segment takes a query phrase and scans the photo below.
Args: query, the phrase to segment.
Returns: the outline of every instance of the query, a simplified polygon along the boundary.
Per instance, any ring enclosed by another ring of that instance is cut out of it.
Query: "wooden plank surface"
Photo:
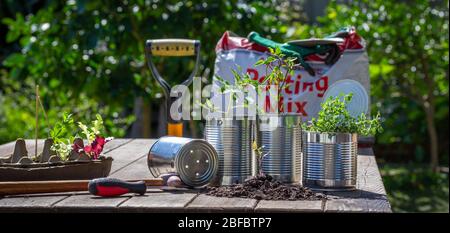
[[[366,213],[369,212],[373,212],[390,213],[391,209],[389,203],[385,200],[374,199],[362,198],[354,198],[356,199],[349,198],[341,199],[327,200],[325,206],[325,212],[362,212]]]
[[[24,195],[16,197],[9,197],[0,199],[0,212],[10,212],[12,211],[29,212],[55,211],[54,205],[62,201],[67,198],[71,197],[73,193],[68,193],[64,194],[58,193],[57,194],[37,195]],[[133,139],[115,139],[105,145],[106,156],[109,156],[109,154],[114,154],[116,158],[119,162],[122,158],[126,158],[125,154],[115,153],[117,152],[112,153],[113,150],[116,150],[120,147],[130,142]],[[79,201],[83,202],[85,200],[78,198],[71,198],[72,205],[67,206],[64,201],[59,208],[59,209],[63,211],[68,210],[84,210],[97,207],[91,205],[91,206],[86,207],[85,203],[79,203]],[[14,148],[14,142],[8,144],[8,146],[13,145],[12,148]],[[77,209],[72,207],[78,205],[81,207]],[[84,192],[85,196],[91,196],[86,192]],[[0,146],[1,149],[4,146]],[[120,151],[126,151],[125,149]],[[86,203],[92,203],[91,201]],[[43,145],[43,140],[41,140]]]
[[[357,173],[358,177],[363,177],[361,176],[368,177],[372,177],[381,178],[377,164],[375,159],[374,156],[358,156],[357,166],[358,168]]]
[[[181,191],[167,192],[149,189],[145,195],[137,196],[131,194],[115,198],[102,198],[91,196],[87,192],[73,193],[65,193],[38,195],[26,195],[11,197],[0,198],[0,212],[41,212],[46,211],[55,212],[103,212],[223,212],[351,212],[391,212],[390,206],[377,164],[371,148],[367,148],[359,151],[363,154],[358,156],[357,190],[342,192],[326,192],[330,200],[322,201],[258,201],[253,199],[237,198],[223,198],[208,196],[204,194],[200,194],[196,191]],[[110,156],[114,159],[110,176],[122,179],[134,179],[151,178],[147,165],[147,154],[150,147],[155,141],[154,139],[116,139],[105,145],[105,156]],[[14,141],[0,146],[0,155],[10,153],[14,148]],[[27,140],[27,147],[34,147],[33,140]]]
[[[367,212],[384,213],[392,213],[392,210],[389,202],[386,197],[386,199],[366,199],[367,201]]]
[[[138,179],[153,178],[153,177],[149,171],[147,163],[147,158],[148,152],[150,148],[156,140],[144,140],[144,149],[146,148],[147,149],[136,154],[142,153],[141,154],[141,156],[132,162],[124,166],[120,169],[116,170],[110,174],[110,177],[124,179]],[[141,143],[142,145],[142,142],[138,142]],[[116,150],[115,153],[117,153]]]
[[[144,139],[134,139],[123,146],[117,148],[105,154],[105,155],[110,156],[115,160],[112,164],[110,176],[115,173],[127,166],[146,155],[149,151],[150,147],[154,142],[154,140]]]
[[[52,205],[68,197],[69,196],[63,195],[59,195],[39,195],[21,196],[4,198],[0,199],[0,212],[53,212]]]
[[[132,139],[128,138],[129,139],[123,138],[125,139],[114,139],[111,141],[110,141],[104,145],[103,153],[105,154],[111,151],[132,141]]]
[[[390,205],[387,196],[385,188],[374,156],[358,156],[358,166],[361,166],[358,170],[357,181],[357,188],[361,193],[361,197],[366,198],[370,198],[378,200],[380,202],[386,202],[380,206],[384,207],[380,209],[384,213],[387,205],[390,210]]]
[[[131,195],[123,195],[125,196],[107,198],[103,197],[98,197],[88,194],[84,195],[73,195],[53,205],[57,212],[85,212],[89,211],[89,212],[93,211],[98,212],[108,212],[115,211],[119,205],[129,199]]]
[[[173,192],[153,191],[155,192],[148,191],[145,195],[139,196],[134,196],[120,205],[119,207],[120,211],[125,212],[182,212],[186,209],[184,208],[199,194],[190,192]]]
[[[132,163],[126,166],[121,169],[116,171],[111,174],[110,173],[110,177],[124,179],[136,180],[148,178],[153,178],[153,176],[150,172],[148,168],[147,161],[147,155],[145,155]]]
[[[186,208],[188,211],[195,212],[252,212],[258,201],[254,199],[240,198],[234,198],[218,197],[210,196],[203,194],[198,195]]]
[[[366,199],[354,198],[356,199],[348,198],[338,199],[327,200],[325,204],[325,212],[368,212],[367,204],[367,200]]]
[[[255,212],[321,212],[323,211],[323,207],[324,201],[273,201],[263,200],[258,202],[257,206],[255,208]]]
[[[362,148],[358,148],[358,155],[364,155],[373,156],[374,154],[373,149],[371,148],[364,147]]]
[[[132,194],[120,197],[108,198],[97,197],[90,195],[73,195],[58,203],[54,207],[58,212],[88,211],[94,207],[96,212],[107,212],[116,210],[118,205],[132,197]],[[149,140],[117,140],[117,139],[110,142],[109,148],[105,154],[107,156],[111,156],[114,160],[112,166],[110,175],[126,166],[130,165],[137,158],[147,153],[146,145],[148,144]],[[113,141],[117,141],[113,145]],[[124,179],[126,177],[120,177]],[[109,144],[108,142],[105,147]]]
[[[349,191],[325,191],[322,193],[326,194],[327,198],[329,199],[333,199],[352,198],[360,198],[362,195],[361,190],[357,189]]]

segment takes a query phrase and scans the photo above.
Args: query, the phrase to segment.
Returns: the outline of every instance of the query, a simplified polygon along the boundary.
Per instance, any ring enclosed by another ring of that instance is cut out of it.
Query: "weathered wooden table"
[[[359,148],[358,153],[358,165],[357,190],[344,192],[327,192],[329,199],[324,201],[260,201],[252,199],[238,198],[221,198],[204,195],[195,190],[172,192],[150,189],[143,196],[139,196],[131,194],[113,198],[101,198],[93,196],[86,192],[80,192],[48,194],[23,195],[0,197],[0,212],[130,212],[391,212],[391,210],[373,152],[371,148]],[[116,139],[105,145],[105,155],[113,157],[113,162],[110,176],[123,179],[139,179],[152,177],[148,169],[146,159],[149,148],[154,143],[155,139]],[[0,146],[0,157],[13,153],[14,141]],[[28,150],[30,154],[34,152],[34,140],[26,140]],[[39,151],[42,150],[43,140],[38,141]]]

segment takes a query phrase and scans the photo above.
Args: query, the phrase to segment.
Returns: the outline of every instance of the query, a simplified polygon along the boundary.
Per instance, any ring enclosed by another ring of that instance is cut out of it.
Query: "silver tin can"
[[[302,142],[301,115],[282,114],[284,115],[272,116],[268,116],[258,121],[259,127],[258,125],[259,130],[257,131],[258,145],[262,150],[262,155],[261,168],[263,173],[267,174],[284,183],[302,183]],[[261,156],[256,154],[255,154],[255,156]]]
[[[246,118],[242,119],[210,119],[206,121],[204,134],[205,138],[217,151],[219,159],[219,170],[217,178],[214,183],[218,185],[229,185],[243,182],[246,179],[252,176],[252,150],[251,146],[254,121]]]
[[[179,137],[162,137],[152,145],[148,154],[148,166],[151,173],[154,177],[158,177],[162,174],[169,173],[175,173],[179,175],[181,180],[188,186],[199,187],[206,185],[215,177],[218,170],[218,156],[213,146],[203,139],[195,139]]]
[[[357,162],[357,134],[341,133],[330,134],[326,133],[308,132],[304,132],[304,184],[312,188],[339,189],[352,189],[356,188]]]

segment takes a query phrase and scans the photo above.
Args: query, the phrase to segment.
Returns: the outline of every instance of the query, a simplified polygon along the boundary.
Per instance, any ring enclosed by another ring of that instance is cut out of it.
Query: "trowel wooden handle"
[[[195,56],[198,52],[198,45],[201,43],[197,40],[181,39],[158,39],[154,40],[146,40],[146,51],[154,56]]]
[[[83,191],[88,191],[88,185],[91,180],[62,180],[60,181],[29,181],[7,182],[0,182],[0,196],[12,195],[25,194],[48,193],[68,192]],[[123,182],[132,182],[143,181],[146,186],[163,186],[164,184],[163,179],[159,178],[153,178],[155,179],[128,180]]]
[[[167,128],[167,134],[168,136],[183,137],[183,123],[181,122],[177,122],[179,123],[168,123]]]

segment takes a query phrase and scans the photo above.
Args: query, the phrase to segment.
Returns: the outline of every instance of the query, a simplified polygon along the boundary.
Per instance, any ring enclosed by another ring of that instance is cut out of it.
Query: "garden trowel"
[[[186,86],[190,85],[197,71],[200,59],[200,41],[196,40],[180,39],[158,39],[154,40],[146,40],[145,54],[147,62],[153,76],[161,87],[162,88],[166,103],[167,125],[167,135],[180,137],[183,136],[183,124],[181,118],[181,113],[176,117],[171,116],[170,111],[170,105],[178,98],[170,96],[171,87],[166,80],[162,78],[152,61],[152,56],[169,56],[173,57],[192,56],[196,56],[196,62],[193,70],[190,76],[181,84]]]

